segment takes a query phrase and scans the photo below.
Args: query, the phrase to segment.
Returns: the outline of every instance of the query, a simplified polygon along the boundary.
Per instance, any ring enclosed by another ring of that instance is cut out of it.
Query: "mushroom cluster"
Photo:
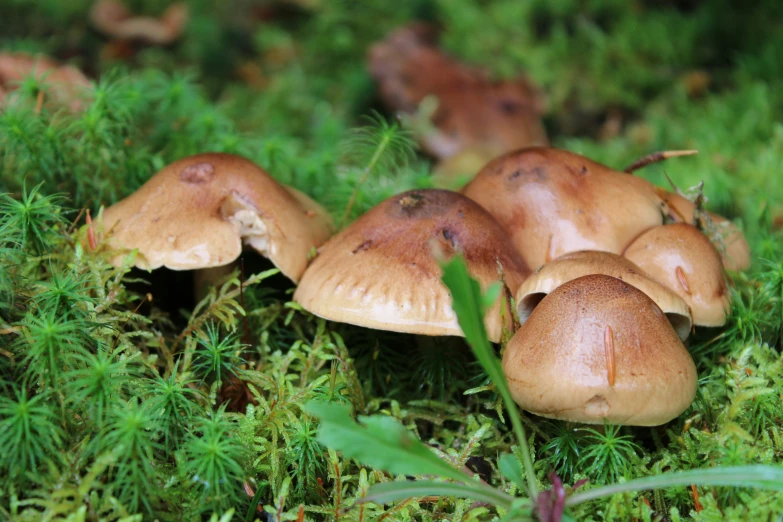
[[[462,336],[448,290],[442,282],[438,260],[462,253],[472,276],[485,288],[500,280],[518,308],[512,311],[502,295],[484,315],[489,338],[496,343],[513,329],[515,313],[521,325],[505,349],[502,363],[516,402],[537,415],[588,423],[662,424],[684,412],[696,393],[697,375],[694,363],[684,344],[694,326],[724,325],[729,302],[724,267],[746,267],[750,259],[740,229],[724,225],[731,241],[722,255],[693,219],[706,214],[682,197],[663,191],[645,180],[563,150],[535,147],[513,151],[488,163],[462,193],[439,189],[411,190],[383,201],[331,238],[332,226],[326,212],[306,195],[280,184],[249,160],[229,154],[203,154],[179,160],[160,171],[134,194],[103,212],[103,230],[108,244],[118,251],[113,262],[123,260],[122,249],[137,249],[136,266],[148,269],[202,270],[228,265],[240,255],[243,243],[270,259],[297,287],[293,297],[303,308],[325,319],[377,329],[431,336]],[[710,223],[729,222],[712,214]]]
[[[679,415],[692,402],[696,387],[695,366],[683,344],[694,326],[721,326],[725,323],[729,305],[725,268],[746,268],[750,261],[746,242],[737,228],[725,226],[729,235],[723,256],[693,221],[695,206],[680,196],[663,191],[641,178],[615,170],[565,150],[533,147],[512,152],[492,160],[462,191],[483,206],[497,219],[528,266],[538,270],[519,287],[516,298],[521,326],[505,350],[503,364],[515,398],[522,407],[543,416],[589,423],[611,422],[640,425],[658,425]],[[728,223],[726,219],[713,215],[711,221]]]

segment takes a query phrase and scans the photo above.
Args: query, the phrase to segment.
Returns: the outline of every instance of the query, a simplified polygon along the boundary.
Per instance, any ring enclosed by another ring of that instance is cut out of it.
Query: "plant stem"
[[[362,176],[353,191],[340,222],[338,226],[338,229],[342,228],[349,216],[361,186],[366,183],[369,177],[376,165],[378,161],[383,154],[390,143],[391,139],[389,135],[384,135],[381,141],[376,148],[374,153],[366,167],[364,168]]]

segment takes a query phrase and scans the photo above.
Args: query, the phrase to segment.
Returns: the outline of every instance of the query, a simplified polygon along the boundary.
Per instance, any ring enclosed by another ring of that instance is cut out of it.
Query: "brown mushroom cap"
[[[654,279],[679,294],[691,308],[694,324],[702,326],[722,326],[726,321],[726,317],[729,307],[729,302],[724,270],[719,253],[706,236],[695,227],[684,223],[676,223],[653,228],[638,237],[625,251],[624,256],[636,264]]]
[[[306,271],[293,298],[310,312],[326,319],[379,329],[427,335],[463,335],[452,308],[450,292],[441,281],[442,271],[432,251],[439,251],[446,257],[462,251],[470,272],[485,288],[498,279],[501,266],[506,285],[513,293],[529,272],[520,257],[510,248],[501,228],[489,214],[471,200],[457,193],[443,190],[428,189],[407,192],[388,199],[372,209],[326,243]],[[490,338],[496,341],[501,338],[500,298],[485,317]]]
[[[169,165],[149,179],[137,192],[103,212],[103,228],[110,246],[116,249],[138,249],[140,255],[136,259],[136,267],[153,269],[163,266],[176,270],[188,270],[221,266],[232,262],[240,255],[243,242],[268,258],[291,280],[297,281],[306,267],[311,250],[327,240],[331,232],[331,224],[327,213],[304,194],[282,185],[249,160],[230,154],[208,153],[184,158]],[[122,254],[113,261],[120,262]]]
[[[546,145],[548,141],[540,118],[542,107],[539,94],[525,77],[499,82],[492,81],[486,71],[460,63],[440,50],[436,45],[437,35],[432,27],[419,22],[394,31],[383,41],[374,45],[369,52],[369,66],[371,74],[378,83],[381,97],[389,109],[413,114],[422,100],[428,96],[435,96],[439,103],[432,119],[438,130],[422,138],[425,151],[437,158],[444,159],[466,149],[491,150],[489,158],[516,148],[532,145]]]
[[[508,344],[503,356],[503,367],[515,401],[523,408],[539,416],[588,423],[612,423],[646,426],[660,425],[680,415],[691,403],[696,393],[697,375],[693,360],[658,306],[641,291],[618,279],[604,275],[590,275],[567,282],[545,297]]]
[[[45,84],[51,87],[48,91],[58,104],[67,105],[73,112],[81,109],[83,103],[80,97],[81,92],[92,85],[89,80],[78,68],[68,65],[62,65],[50,58],[42,55],[31,55],[24,53],[0,53],[0,102],[2,102],[3,95],[12,92],[16,87],[16,83],[22,81],[28,76],[33,75],[38,79],[43,79]]]
[[[532,269],[566,253],[581,250],[599,250],[621,254],[631,241],[644,231],[662,223],[661,201],[652,184],[641,178],[613,170],[582,156],[564,150],[532,147],[506,154],[490,162],[461,192],[488,210],[506,230],[514,246]]]
[[[726,269],[736,271],[747,270],[751,266],[750,248],[742,231],[727,219],[719,215],[708,212],[709,217],[722,237],[722,241],[725,251],[721,253],[722,260]],[[688,199],[675,193],[658,190],[669,209],[669,217],[676,222],[682,222],[694,224],[694,218],[695,204]]]
[[[95,28],[107,35],[124,40],[137,40],[159,45],[166,45],[175,41],[182,33],[189,17],[189,10],[187,4],[183,2],[174,3],[165,10],[159,18],[133,15],[125,4],[118,0],[98,0],[93,5],[90,11],[90,19]]]
[[[626,258],[612,253],[596,251],[579,251],[566,254],[544,265],[530,276],[520,287],[516,295],[516,301],[521,322],[525,322],[539,302],[548,294],[563,284],[577,278],[593,274],[601,274],[617,278],[644,292],[667,316],[681,339],[685,341],[690,333],[692,324],[691,314],[688,306],[682,298],[668,288],[652,279],[640,268]]]

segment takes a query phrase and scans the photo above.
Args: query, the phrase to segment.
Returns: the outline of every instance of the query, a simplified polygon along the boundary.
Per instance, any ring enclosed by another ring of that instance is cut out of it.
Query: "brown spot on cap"
[[[182,170],[180,174],[180,178],[183,182],[195,184],[207,183],[207,182],[211,181],[214,176],[215,172],[214,166],[210,163],[203,162],[189,165]]]

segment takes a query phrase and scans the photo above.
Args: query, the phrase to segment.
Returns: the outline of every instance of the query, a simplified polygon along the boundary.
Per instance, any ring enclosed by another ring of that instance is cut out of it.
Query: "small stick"
[[[624,172],[629,174],[648,165],[662,161],[671,158],[683,156],[688,156],[698,154],[697,150],[677,150],[673,151],[659,151],[645,156],[635,161],[622,172]]]
[[[239,295],[240,299],[240,305],[243,311],[243,320],[245,343],[249,349],[251,345],[251,341],[248,322],[247,315],[247,311],[245,307],[243,290],[243,286],[245,281],[244,270],[244,258],[240,257],[240,283],[239,287],[240,293]]]

